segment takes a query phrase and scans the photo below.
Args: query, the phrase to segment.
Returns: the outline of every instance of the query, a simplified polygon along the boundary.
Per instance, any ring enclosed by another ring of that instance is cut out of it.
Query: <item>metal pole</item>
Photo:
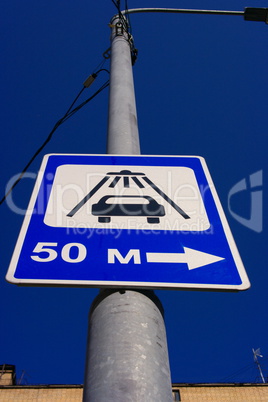
[[[258,355],[259,357],[263,357],[260,353],[260,348],[259,348],[256,350],[253,349],[255,348],[252,349],[254,357],[254,361],[256,364],[259,370],[261,379],[264,384],[266,382],[264,378],[261,366],[258,360]]]
[[[263,383],[265,383],[265,381],[261,367],[260,362],[259,364],[258,358],[256,362],[260,373],[261,378]]]
[[[135,291],[131,290],[121,291],[116,290],[114,292],[108,290],[100,293],[93,303],[90,314],[86,370],[83,402],[101,402],[108,401],[124,402],[128,401],[143,402],[173,402],[166,338],[166,334],[161,305],[158,299],[152,291]]]
[[[103,402],[108,400],[119,402],[135,401],[140,402],[173,402],[166,334],[162,306],[159,300],[152,291],[132,290],[107,290],[101,291],[94,301],[90,312],[83,402]],[[112,19],[111,69],[110,96],[107,153],[120,154],[136,154],[140,153],[130,49],[128,36],[126,32],[121,30],[122,23],[118,16]]]
[[[107,154],[140,154],[140,149],[138,127],[133,78],[129,38],[119,17],[115,16],[111,21],[112,34],[111,35],[111,58],[110,81],[109,109],[108,122]]]

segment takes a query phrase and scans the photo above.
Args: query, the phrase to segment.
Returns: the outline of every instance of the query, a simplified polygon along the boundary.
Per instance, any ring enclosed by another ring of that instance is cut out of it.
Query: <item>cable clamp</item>
[[[109,59],[110,59],[111,55],[111,48],[109,47],[103,54],[103,56],[106,60]]]
[[[92,74],[84,81],[83,86],[86,88],[88,88],[95,80],[97,76],[97,75],[98,74],[94,73]]]
[[[131,50],[131,57],[132,65],[134,65],[137,59],[138,53],[138,49],[134,48]]]

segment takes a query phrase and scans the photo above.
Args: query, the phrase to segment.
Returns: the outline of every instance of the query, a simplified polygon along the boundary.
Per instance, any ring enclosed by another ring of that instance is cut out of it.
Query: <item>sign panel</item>
[[[196,156],[144,156],[52,154],[45,156],[13,256],[7,276],[9,282],[21,285],[51,285],[109,287],[170,288],[241,290],[247,289],[250,285],[207,168],[204,159]]]

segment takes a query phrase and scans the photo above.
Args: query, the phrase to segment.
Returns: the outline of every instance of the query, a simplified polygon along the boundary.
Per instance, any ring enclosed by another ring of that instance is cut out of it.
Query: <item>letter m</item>
[[[128,264],[133,257],[134,263],[135,264],[141,264],[140,254],[140,250],[138,249],[130,249],[124,258],[117,249],[108,249],[108,263],[115,263],[115,258],[122,264]]]

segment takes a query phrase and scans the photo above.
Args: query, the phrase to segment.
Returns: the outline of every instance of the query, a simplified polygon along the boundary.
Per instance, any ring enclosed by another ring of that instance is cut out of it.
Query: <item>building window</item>
[[[172,392],[173,394],[173,400],[176,401],[181,401],[180,392],[179,390],[176,390]]]

